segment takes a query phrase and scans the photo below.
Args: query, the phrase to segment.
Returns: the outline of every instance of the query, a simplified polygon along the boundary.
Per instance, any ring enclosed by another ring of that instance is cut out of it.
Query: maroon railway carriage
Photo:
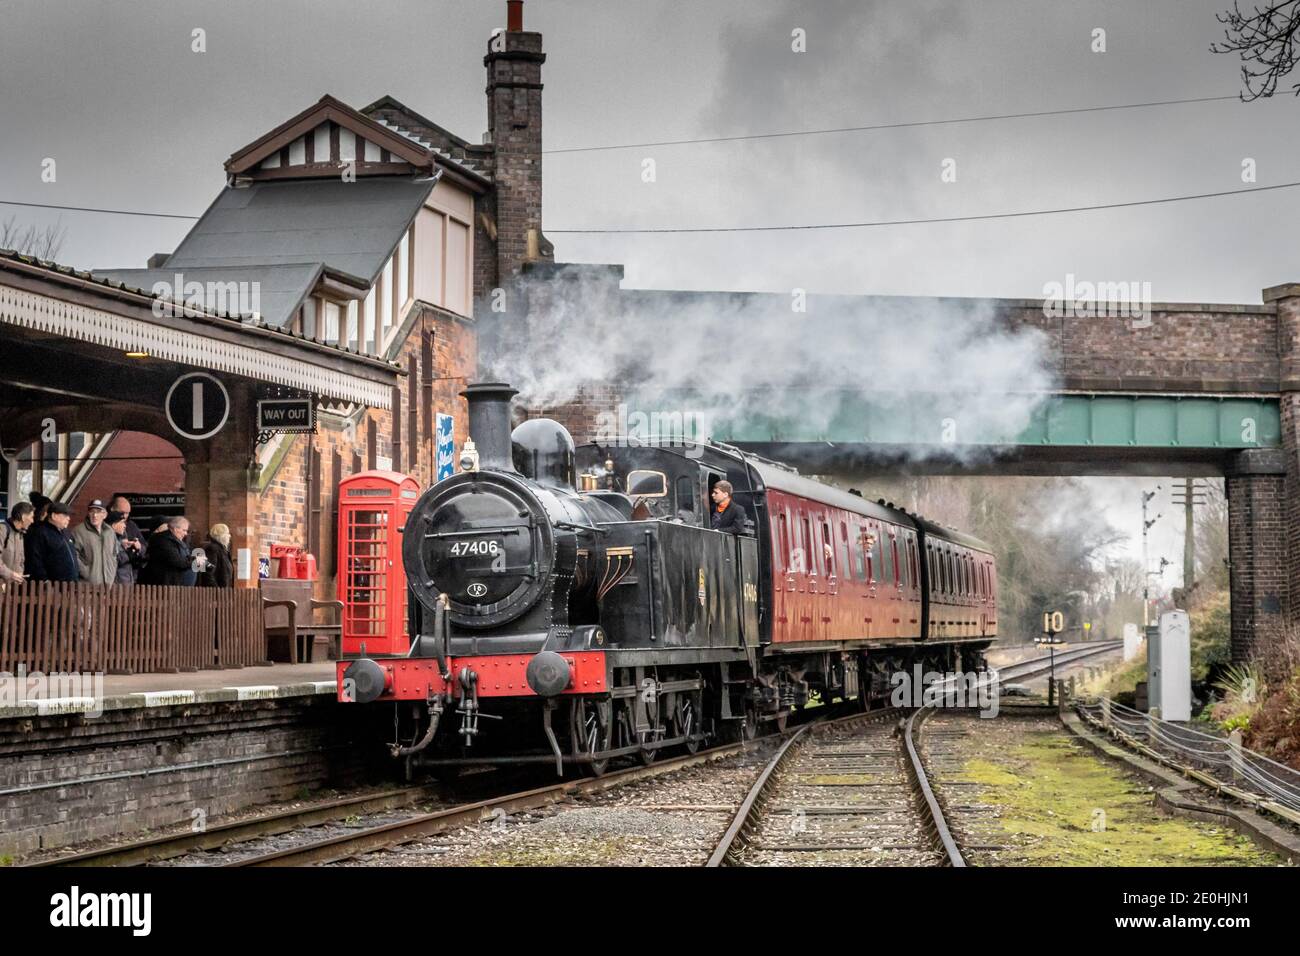
[[[402,556],[412,597],[409,655],[362,657],[338,662],[340,701],[395,704],[393,753],[409,765],[444,769],[471,763],[547,761],[601,771],[612,758],[633,755],[647,761],[668,747],[696,748],[707,739],[754,734],[765,721],[782,726],[789,713],[815,700],[856,699],[868,707],[888,699],[891,675],[919,664],[930,670],[982,667],[982,652],[997,635],[996,567],[987,545],[898,509],[806,478],[779,465],[722,444],[620,440],[576,448],[560,424],[538,418],[509,429],[509,386],[483,383],[466,389],[474,451],[462,456],[462,471],[425,491],[403,529]],[[748,534],[736,536],[710,529],[710,492],[725,478],[748,519]]]

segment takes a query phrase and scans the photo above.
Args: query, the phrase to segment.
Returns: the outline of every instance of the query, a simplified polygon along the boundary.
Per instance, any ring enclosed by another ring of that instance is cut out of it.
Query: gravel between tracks
[[[339,866],[557,866],[561,865],[702,866],[733,817],[736,808],[772,754],[772,743],[761,742],[738,754],[653,778],[575,797],[543,809],[501,817],[416,842],[335,864]]]

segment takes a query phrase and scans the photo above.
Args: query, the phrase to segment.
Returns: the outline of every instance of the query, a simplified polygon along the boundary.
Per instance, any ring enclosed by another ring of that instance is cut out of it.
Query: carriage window
[[[834,545],[829,523],[824,521],[822,523],[822,545],[825,573],[828,577],[835,574],[834,559]]]
[[[863,535],[863,531],[860,526],[855,526],[854,532],[855,536],[854,541],[856,546],[851,548],[856,569],[856,576],[858,580],[867,580],[866,558],[864,552]]]
[[[899,560],[897,540],[896,536],[891,533],[889,546],[891,558],[891,563],[893,566],[892,581],[896,586],[904,582],[906,576],[905,569],[900,567]]]
[[[777,528],[778,539],[777,546],[777,555],[779,567],[783,570],[789,569],[790,562],[788,515],[783,512],[778,515]]]
[[[917,546],[914,538],[909,535],[908,542],[908,551],[910,578],[910,586],[914,588],[919,586],[919,576],[917,562]]]
[[[837,548],[842,558],[844,565],[843,575],[845,579],[850,579],[853,574],[853,564],[848,543],[848,534],[846,522],[840,521],[840,537]]]
[[[801,518],[802,533],[798,557],[798,570],[807,573],[815,574],[815,562],[809,561],[809,555],[812,542],[812,535],[809,521],[806,516]]]
[[[881,541],[882,557],[882,581],[887,584],[892,584],[896,583],[892,536],[890,535]],[[882,527],[882,537],[888,533]]]

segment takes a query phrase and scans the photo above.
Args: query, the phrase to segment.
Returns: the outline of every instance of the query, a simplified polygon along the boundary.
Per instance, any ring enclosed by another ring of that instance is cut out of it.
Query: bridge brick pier
[[[673,322],[718,323],[715,341],[745,334],[745,322],[763,317],[807,325],[807,335],[817,336],[819,316],[869,315],[874,310],[951,310],[951,320],[991,311],[995,326],[1013,332],[1036,329],[1045,344],[1044,362],[1056,382],[1019,434],[970,433],[946,448],[940,437],[940,421],[963,408],[960,390],[937,391],[920,382],[916,396],[883,395],[872,390],[870,375],[861,382],[807,383],[821,398],[838,389],[839,410],[825,423],[770,412],[787,398],[790,409],[808,407],[802,386],[765,386],[756,368],[753,394],[765,391],[762,414],[746,415],[750,396],[735,396],[736,413],[712,416],[712,436],[795,465],[800,471],[858,482],[882,473],[1119,476],[1224,476],[1229,504],[1233,658],[1260,659],[1300,616],[1300,282],[1265,289],[1260,304],[1156,303],[1137,319],[1128,310],[1094,315],[1039,300],[808,296],[806,313],[792,316],[789,294],[621,290],[621,266],[539,264],[518,300],[528,311],[549,309],[567,282],[613,330],[628,323],[661,322],[665,342],[674,335]],[[665,388],[647,375],[648,364],[582,387],[573,402],[528,412],[565,420],[579,441],[595,437],[602,425],[637,412],[683,413],[700,401],[695,385]],[[504,329],[521,315],[501,315]],[[494,332],[484,330],[489,355]]]

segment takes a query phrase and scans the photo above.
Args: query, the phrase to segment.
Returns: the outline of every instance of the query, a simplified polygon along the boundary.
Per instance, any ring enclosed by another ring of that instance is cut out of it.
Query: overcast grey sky
[[[1145,199],[1242,188],[1242,159],[1255,159],[1259,185],[1296,180],[1300,104],[1290,95],[1255,104],[1223,102],[748,142],[554,154],[545,159],[545,223],[561,260],[625,262],[629,286],[1032,297],[1070,272],[1085,280],[1150,282],[1155,300],[1258,302],[1261,287],[1300,279],[1290,228],[1300,189],[1159,206],[1000,221],[749,235],[582,237],[554,232],[573,227],[764,225],[969,215]],[[525,26],[545,33],[545,135],[548,148],[928,120],[1237,93],[1239,63],[1206,50],[1221,30],[1213,16],[1228,0],[815,0],[644,0],[527,0]],[[0,0],[0,199],[199,214],[223,185],[222,162],[234,151],[328,92],[359,108],[387,92],[472,141],[486,128],[482,55],[491,30],[504,22],[504,0],[117,0]],[[172,250],[188,227],[184,221],[37,211],[0,205],[0,219],[67,226],[61,260],[78,267],[141,266],[151,252]],[[191,52],[191,30],[207,30],[207,53]],[[57,183],[40,181],[44,158],[57,161]],[[940,181],[945,159],[956,160],[957,182]],[[794,29],[806,32],[806,52],[791,51]],[[1092,52],[1095,29],[1105,29],[1106,53]],[[645,159],[655,160],[656,182],[641,181]]]

